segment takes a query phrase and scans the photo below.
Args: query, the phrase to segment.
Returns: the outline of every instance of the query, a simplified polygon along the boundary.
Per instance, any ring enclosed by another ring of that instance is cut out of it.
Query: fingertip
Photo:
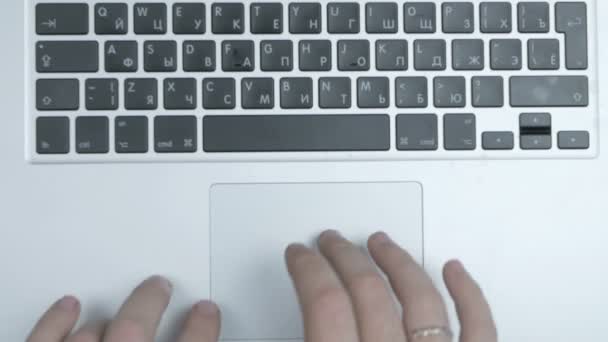
[[[70,295],[66,295],[60,299],[56,302],[56,307],[61,310],[70,313],[76,312],[80,310],[80,303],[78,299],[74,296]]]
[[[210,317],[214,317],[219,315],[220,313],[219,307],[213,302],[208,300],[202,300],[194,305],[193,310],[193,312],[202,316]]]
[[[368,240],[368,248],[371,248],[370,249],[374,246],[389,243],[393,242],[392,241],[388,234],[382,231],[380,231],[371,235]]]
[[[171,282],[166,278],[162,276],[158,275],[153,275],[145,280],[142,284],[148,284],[159,288],[163,290],[166,294],[171,294],[173,290],[173,286]]]
[[[307,250],[308,249],[305,245],[298,243],[293,243],[288,246],[285,251],[285,256],[288,260],[289,259],[296,254],[300,253]]]

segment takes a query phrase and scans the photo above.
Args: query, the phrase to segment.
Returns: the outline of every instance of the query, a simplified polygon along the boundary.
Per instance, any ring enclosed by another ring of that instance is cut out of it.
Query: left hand
[[[26,342],[151,342],[155,340],[156,332],[158,325],[171,297],[172,287],[169,281],[159,276],[154,276],[141,283],[126,300],[113,320],[107,324],[103,322],[86,324],[74,333],[72,331],[80,315],[80,304],[76,298],[69,296],[64,297],[51,306],[38,322]],[[216,342],[219,336],[220,324],[220,315],[218,307],[209,301],[201,301],[191,309],[182,328],[178,342]]]

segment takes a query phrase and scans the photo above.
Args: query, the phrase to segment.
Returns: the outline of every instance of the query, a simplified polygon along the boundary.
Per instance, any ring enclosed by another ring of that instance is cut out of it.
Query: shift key
[[[510,78],[510,103],[512,107],[586,107],[589,103],[589,82],[588,77],[584,76],[515,76]]]
[[[39,73],[79,72],[97,72],[99,68],[99,49],[98,42],[94,41],[38,41],[36,48],[36,66]]]

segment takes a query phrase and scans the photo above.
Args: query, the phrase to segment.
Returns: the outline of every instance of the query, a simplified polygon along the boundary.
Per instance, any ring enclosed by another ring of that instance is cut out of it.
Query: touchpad
[[[357,244],[364,246],[369,235],[380,230],[387,232],[419,261],[422,261],[423,241],[422,210],[422,187],[419,183],[321,183],[299,184],[228,184],[214,185],[211,189],[210,224],[211,258],[211,296],[222,308],[222,340],[290,340],[303,338],[303,326],[296,296],[286,269],[284,259],[284,250],[291,242],[300,242],[313,246],[319,233],[327,229],[335,229]]]

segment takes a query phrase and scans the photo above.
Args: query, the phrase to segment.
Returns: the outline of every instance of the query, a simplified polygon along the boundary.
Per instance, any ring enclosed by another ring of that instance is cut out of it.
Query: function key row
[[[396,108],[426,108],[431,104],[437,108],[464,108],[470,100],[473,107],[504,107],[504,78],[497,76],[484,76],[472,77],[469,87],[465,77],[445,77],[435,77],[432,82],[433,98],[429,100],[429,83],[426,77],[396,77],[392,88],[389,77],[360,77],[353,81],[348,77],[321,77],[315,86],[312,78],[300,77],[281,78],[276,85],[274,78],[242,78],[240,86],[240,101],[242,109],[273,109],[278,102],[282,109],[313,109],[317,96],[319,108],[389,108],[393,102]],[[510,107],[586,107],[589,103],[588,77],[584,76],[516,76],[510,78],[508,89]],[[41,111],[62,110],[76,110],[80,108],[78,79],[39,79],[36,84],[36,108]],[[203,78],[202,83],[202,108],[213,110],[228,110],[237,108],[237,86],[235,78]],[[124,81],[124,108],[128,110],[156,110],[159,106],[158,80],[154,78],[131,78]],[[169,78],[164,80],[162,91],[165,109],[175,109],[192,110],[198,108],[197,80],[193,78]],[[85,86],[86,108],[90,110],[117,110],[119,106],[119,83],[117,79],[88,79]],[[280,94],[275,95],[275,88]],[[471,89],[469,97],[467,88]]]
[[[523,57],[523,42],[518,39],[493,39],[489,41],[489,53],[486,53],[486,41],[479,39],[455,39],[450,43],[436,39],[422,39],[413,41],[413,63],[409,61],[409,43],[405,40],[378,40],[374,43],[367,40],[340,40],[334,46],[330,40],[301,40],[295,46],[301,71],[330,71],[336,65],[339,71],[368,71],[373,68],[370,54],[375,54],[375,68],[379,71],[404,71],[411,67],[420,71],[445,71],[450,64],[446,59],[450,48],[452,60],[451,65],[452,70],[475,71],[484,70],[488,65],[491,70],[522,70],[526,64],[529,70],[556,70],[560,68],[560,41],[556,39],[528,39],[527,44],[527,58]],[[232,40],[219,43],[221,62],[217,62],[216,42],[211,40],[183,41],[181,58],[183,70],[189,72],[211,72],[217,69],[217,64],[221,64],[221,70],[227,72],[251,72],[258,68],[264,71],[286,72],[294,70],[294,43],[289,40],[263,40],[257,49],[253,40]],[[98,42],[93,41],[39,41],[36,50],[36,70],[41,73],[74,72],[98,72],[100,63]],[[143,69],[147,72],[174,72],[178,70],[178,42],[168,41],[143,41]],[[140,67],[138,41],[106,41],[104,49],[105,72],[136,72]],[[337,53],[337,63],[332,60]],[[256,64],[258,55],[261,60]]]
[[[324,151],[385,151],[390,149],[390,128],[389,117],[383,114],[291,115],[203,116],[203,150],[210,153],[225,152],[264,152],[281,151],[285,152]],[[199,150],[197,120],[195,116],[171,116],[154,117],[153,148],[156,153],[192,153]],[[396,147],[398,151],[436,151],[439,147],[437,114],[401,114],[396,116]],[[75,119],[75,151],[79,154],[105,154],[110,152],[110,119],[104,116],[80,116]],[[149,121],[147,116],[119,116],[114,119],[114,150],[119,154],[140,154],[149,152]],[[36,149],[38,154],[65,154],[70,152],[70,128],[69,117],[39,117],[36,121]],[[443,146],[446,151],[471,151],[477,149],[476,115],[472,114],[445,114],[443,118]],[[551,118],[549,113],[525,113],[520,116],[520,149],[525,150],[546,150],[552,148]],[[508,131],[488,131],[481,134],[483,150],[514,150],[515,133]],[[557,136],[558,148],[563,149],[589,149],[590,137],[588,131],[560,131]]]

